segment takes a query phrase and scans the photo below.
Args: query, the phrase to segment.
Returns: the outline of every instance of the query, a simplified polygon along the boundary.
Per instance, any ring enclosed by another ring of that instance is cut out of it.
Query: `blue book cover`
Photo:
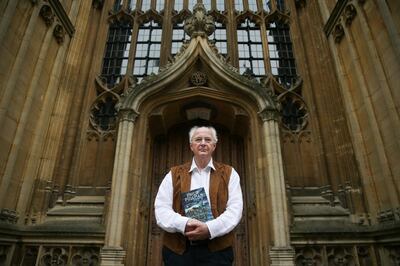
[[[182,205],[184,212],[186,217],[189,217],[204,222],[214,219],[211,210],[210,204],[208,200],[207,196],[203,187],[197,189],[186,192],[181,193]]]

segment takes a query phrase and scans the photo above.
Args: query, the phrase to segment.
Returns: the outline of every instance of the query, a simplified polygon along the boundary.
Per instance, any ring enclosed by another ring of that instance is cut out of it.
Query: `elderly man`
[[[216,130],[212,127],[193,127],[189,133],[190,148],[193,153],[192,162],[171,168],[170,172],[166,175],[159,188],[155,201],[155,215],[158,225],[164,230],[163,249],[163,261],[166,266],[188,265],[192,266],[201,265],[232,265],[233,259],[233,251],[232,246],[234,239],[233,230],[241,220],[243,205],[239,174],[230,166],[212,161],[212,155],[216,147],[217,139]],[[206,195],[211,205],[213,219],[205,222],[185,217],[181,201],[181,193],[197,189],[202,187],[205,189]]]

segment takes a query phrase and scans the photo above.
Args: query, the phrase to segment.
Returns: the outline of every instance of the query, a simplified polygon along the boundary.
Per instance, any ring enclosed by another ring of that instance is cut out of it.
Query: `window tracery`
[[[171,54],[173,56],[177,54],[180,48],[185,41],[190,39],[189,35],[186,34],[184,30],[184,23],[182,22],[178,23],[173,25],[172,37]]]
[[[215,22],[215,30],[212,35],[209,36],[209,40],[210,38],[215,44],[219,51],[219,53],[225,56],[227,55],[227,37],[226,26],[221,23],[217,22]]]
[[[132,28],[130,24],[125,22],[116,22],[110,25],[103,63],[102,72],[102,76],[105,80],[107,85],[111,87],[118,83],[126,73],[128,64],[130,45],[131,47]]]
[[[139,81],[144,77],[152,73],[157,73],[160,65],[160,57],[161,43],[162,29],[160,25],[153,21],[151,21],[140,26],[139,29],[136,45],[136,51],[134,61],[133,75],[137,77]]]
[[[262,44],[260,27],[253,22],[247,19],[237,27],[237,33],[238,42],[239,62],[239,70],[241,74],[245,73],[252,73],[256,77],[262,77],[265,73],[265,69],[263,51]]]

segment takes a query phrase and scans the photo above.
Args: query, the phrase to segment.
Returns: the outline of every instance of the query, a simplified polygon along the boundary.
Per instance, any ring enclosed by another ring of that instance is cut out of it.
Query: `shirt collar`
[[[199,170],[195,162],[194,158],[193,157],[192,162],[189,172],[191,172],[195,169]],[[210,168],[214,170],[215,170],[214,164],[213,163],[213,159],[211,158],[208,164],[204,169],[206,169]]]

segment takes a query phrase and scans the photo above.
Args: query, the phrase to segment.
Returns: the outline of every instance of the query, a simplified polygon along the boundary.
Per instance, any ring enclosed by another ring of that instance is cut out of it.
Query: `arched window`
[[[290,37],[289,28],[287,24],[277,22],[273,22],[269,24],[267,30],[268,46],[269,52],[271,68],[272,73],[283,86],[288,87],[295,83],[297,75],[294,56],[293,57],[292,43]]]
[[[277,4],[277,8],[281,11],[283,12],[285,9],[285,5],[284,0],[276,0]]]
[[[206,10],[211,10],[211,0],[203,0],[203,4],[204,4]]]
[[[164,9],[165,1],[163,0],[157,0],[156,5],[156,10],[159,12]]]
[[[225,9],[225,5],[224,0],[216,0],[216,7],[218,11],[224,11]]]
[[[243,1],[241,0],[235,0],[235,9],[238,11],[243,11],[244,9],[243,5]]]
[[[175,0],[174,7],[175,10],[179,11],[183,9],[183,0]]]
[[[159,68],[161,41],[162,29],[160,25],[153,21],[147,23],[140,26],[137,39],[133,73],[138,78],[139,82],[143,77],[148,75],[152,73],[157,73]]]
[[[109,29],[102,69],[102,77],[106,80],[107,86],[112,87],[121,80],[122,76],[126,74],[127,67],[128,63],[129,53],[131,42],[132,28],[129,23],[122,23],[118,22],[111,25]]]
[[[146,11],[150,9],[151,7],[151,0],[144,0],[142,1],[142,5],[141,9],[142,11]]]
[[[185,33],[184,28],[184,22],[176,24],[173,27],[172,39],[171,54],[173,56],[177,54],[180,48],[185,40],[189,40],[191,38]]]
[[[253,11],[257,11],[257,5],[256,0],[248,0],[248,2],[249,10]]]
[[[215,23],[215,30],[212,35],[209,36],[209,39],[214,41],[215,44],[219,51],[219,53],[223,54],[225,57],[227,54],[227,39],[226,26],[220,23],[216,22]]]
[[[263,2],[263,7],[265,11],[270,12],[271,8],[271,0],[262,0]]]
[[[128,0],[128,9],[132,11],[133,10],[136,8],[136,0]]]
[[[238,43],[239,61],[239,69],[241,74],[246,73],[250,74],[256,77],[259,77],[265,74],[265,68],[263,56],[263,50],[262,45],[261,34],[259,26],[252,22],[248,19],[246,19],[245,22],[240,24],[237,30]]]

